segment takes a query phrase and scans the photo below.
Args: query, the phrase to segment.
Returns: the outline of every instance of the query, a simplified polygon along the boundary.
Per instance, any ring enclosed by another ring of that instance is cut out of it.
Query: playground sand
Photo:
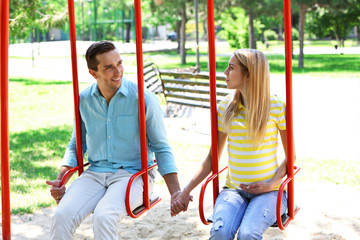
[[[355,240],[360,239],[360,206],[358,202],[360,198],[360,187],[327,183],[295,182],[295,202],[302,208],[284,232],[276,228],[269,228],[264,235],[264,239],[306,240],[310,239],[319,240],[344,240]],[[170,197],[165,184],[157,184],[155,190],[163,199],[159,204],[137,219],[127,217],[121,220],[118,225],[120,239],[130,240],[137,239],[171,240],[175,239],[208,239],[211,225],[204,225],[200,220],[198,211],[200,186],[193,190],[194,201],[190,203],[188,211],[180,214],[175,217],[170,217]],[[56,207],[50,207],[41,209],[32,214],[18,215],[12,215],[12,239],[19,240],[39,240],[48,239],[51,220]],[[166,120],[169,138],[176,137],[180,140],[203,142],[209,141],[209,135],[199,133],[203,130],[198,125],[197,132],[185,130],[177,127],[173,128],[169,126],[176,124],[179,127],[178,119]],[[74,240],[93,239],[92,224],[92,214],[81,223],[75,234]],[[197,168],[179,164],[179,180],[183,188]],[[211,186],[209,186],[205,196],[205,216],[211,214],[212,202]],[[188,128],[193,124],[183,119],[182,124]]]
[[[264,235],[264,239],[285,239],[298,240],[316,239],[320,240],[329,239],[360,239],[360,208],[358,201],[360,198],[360,192],[358,188],[352,188],[348,186],[331,184],[296,183],[296,201],[301,208],[295,219],[284,232],[276,228],[271,228],[266,231]],[[199,239],[208,239],[211,225],[206,226],[202,224],[198,215],[198,199],[199,187],[194,190],[194,202],[190,204],[188,211],[175,217],[170,217],[169,204],[170,199],[165,186],[160,186],[158,189],[164,200],[144,215],[137,219],[127,217],[120,221],[118,225],[119,233],[119,239]],[[40,239],[38,240],[48,239],[51,220],[55,207],[40,209],[33,214],[17,215],[12,215],[12,239],[19,240]],[[92,215],[89,215],[77,230],[74,239],[78,240],[93,239],[92,226]],[[205,199],[210,203],[212,199]]]

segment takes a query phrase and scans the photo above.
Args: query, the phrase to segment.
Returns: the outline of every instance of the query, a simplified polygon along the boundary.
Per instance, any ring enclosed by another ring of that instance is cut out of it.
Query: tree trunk
[[[250,49],[256,49],[256,39],[254,27],[253,22],[253,14],[251,10],[250,9],[248,13],[249,21],[249,45]]]
[[[357,32],[357,44],[359,47],[360,43],[360,26],[356,26]]]
[[[299,26],[299,57],[298,68],[300,68],[300,69],[304,67],[304,50],[303,52],[304,44],[304,33],[305,19],[308,6],[303,4],[301,4],[300,7]]]
[[[283,40],[283,32],[282,25],[280,22],[278,25],[278,39],[276,40],[281,40],[279,41]]]
[[[177,53],[180,54],[180,33],[181,25],[181,21],[177,21],[176,28],[177,37],[176,40],[178,45],[177,49]]]
[[[131,31],[131,23],[127,23],[125,24],[126,26],[126,43],[129,43],[130,41],[130,37],[131,39],[130,35]]]
[[[181,18],[180,35],[180,48],[181,64],[186,64],[186,51],[185,47],[186,39],[186,20],[187,22],[186,15],[186,4],[187,3],[183,2],[181,12]]]

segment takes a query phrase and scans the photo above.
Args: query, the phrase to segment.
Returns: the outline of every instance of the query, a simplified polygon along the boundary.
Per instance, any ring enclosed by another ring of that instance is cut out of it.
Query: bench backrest
[[[206,108],[210,108],[210,90],[209,73],[191,73],[177,72],[169,70],[159,70],[164,92],[167,102],[198,107]],[[225,76],[216,76],[217,97],[217,101],[221,101],[226,95],[230,93],[225,82]]]
[[[162,84],[158,67],[152,62],[145,62],[143,66],[143,71],[145,87],[150,91],[156,94],[164,92]]]

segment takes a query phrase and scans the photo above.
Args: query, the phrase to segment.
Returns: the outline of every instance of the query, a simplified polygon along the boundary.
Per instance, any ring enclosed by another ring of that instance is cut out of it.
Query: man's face
[[[117,49],[115,49],[108,52],[97,55],[96,57],[99,63],[98,66],[98,70],[96,71],[89,69],[90,74],[97,80],[98,86],[100,90],[103,95],[109,93],[114,95],[121,85],[124,69],[121,57]]]

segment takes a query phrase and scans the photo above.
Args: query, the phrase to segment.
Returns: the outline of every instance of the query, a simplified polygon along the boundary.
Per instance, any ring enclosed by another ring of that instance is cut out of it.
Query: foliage
[[[52,27],[63,27],[68,20],[66,5],[65,0],[53,1],[47,2],[39,0],[12,0],[11,2],[9,14],[10,22],[9,26],[10,30],[10,36],[23,39],[29,36],[30,33],[36,28],[42,31],[48,30]]]
[[[274,30],[268,29],[264,31],[264,37],[266,41],[276,40],[277,38],[277,34]]]
[[[291,29],[292,40],[299,40],[299,33],[298,29],[294,28]],[[285,34],[283,34],[283,38],[285,38]]]
[[[233,7],[228,9],[220,16],[221,26],[224,29],[219,32],[220,36],[226,39],[232,48],[249,48],[249,43],[248,38],[249,40],[248,18],[246,16],[245,11],[241,8],[237,8]]]
[[[352,29],[356,25],[360,23],[359,15],[360,13],[360,4],[356,5],[341,5],[335,4],[324,7],[321,7],[316,10],[313,15],[312,20],[313,21],[309,30],[311,30],[322,37],[326,36],[330,36],[339,40],[345,40]]]

